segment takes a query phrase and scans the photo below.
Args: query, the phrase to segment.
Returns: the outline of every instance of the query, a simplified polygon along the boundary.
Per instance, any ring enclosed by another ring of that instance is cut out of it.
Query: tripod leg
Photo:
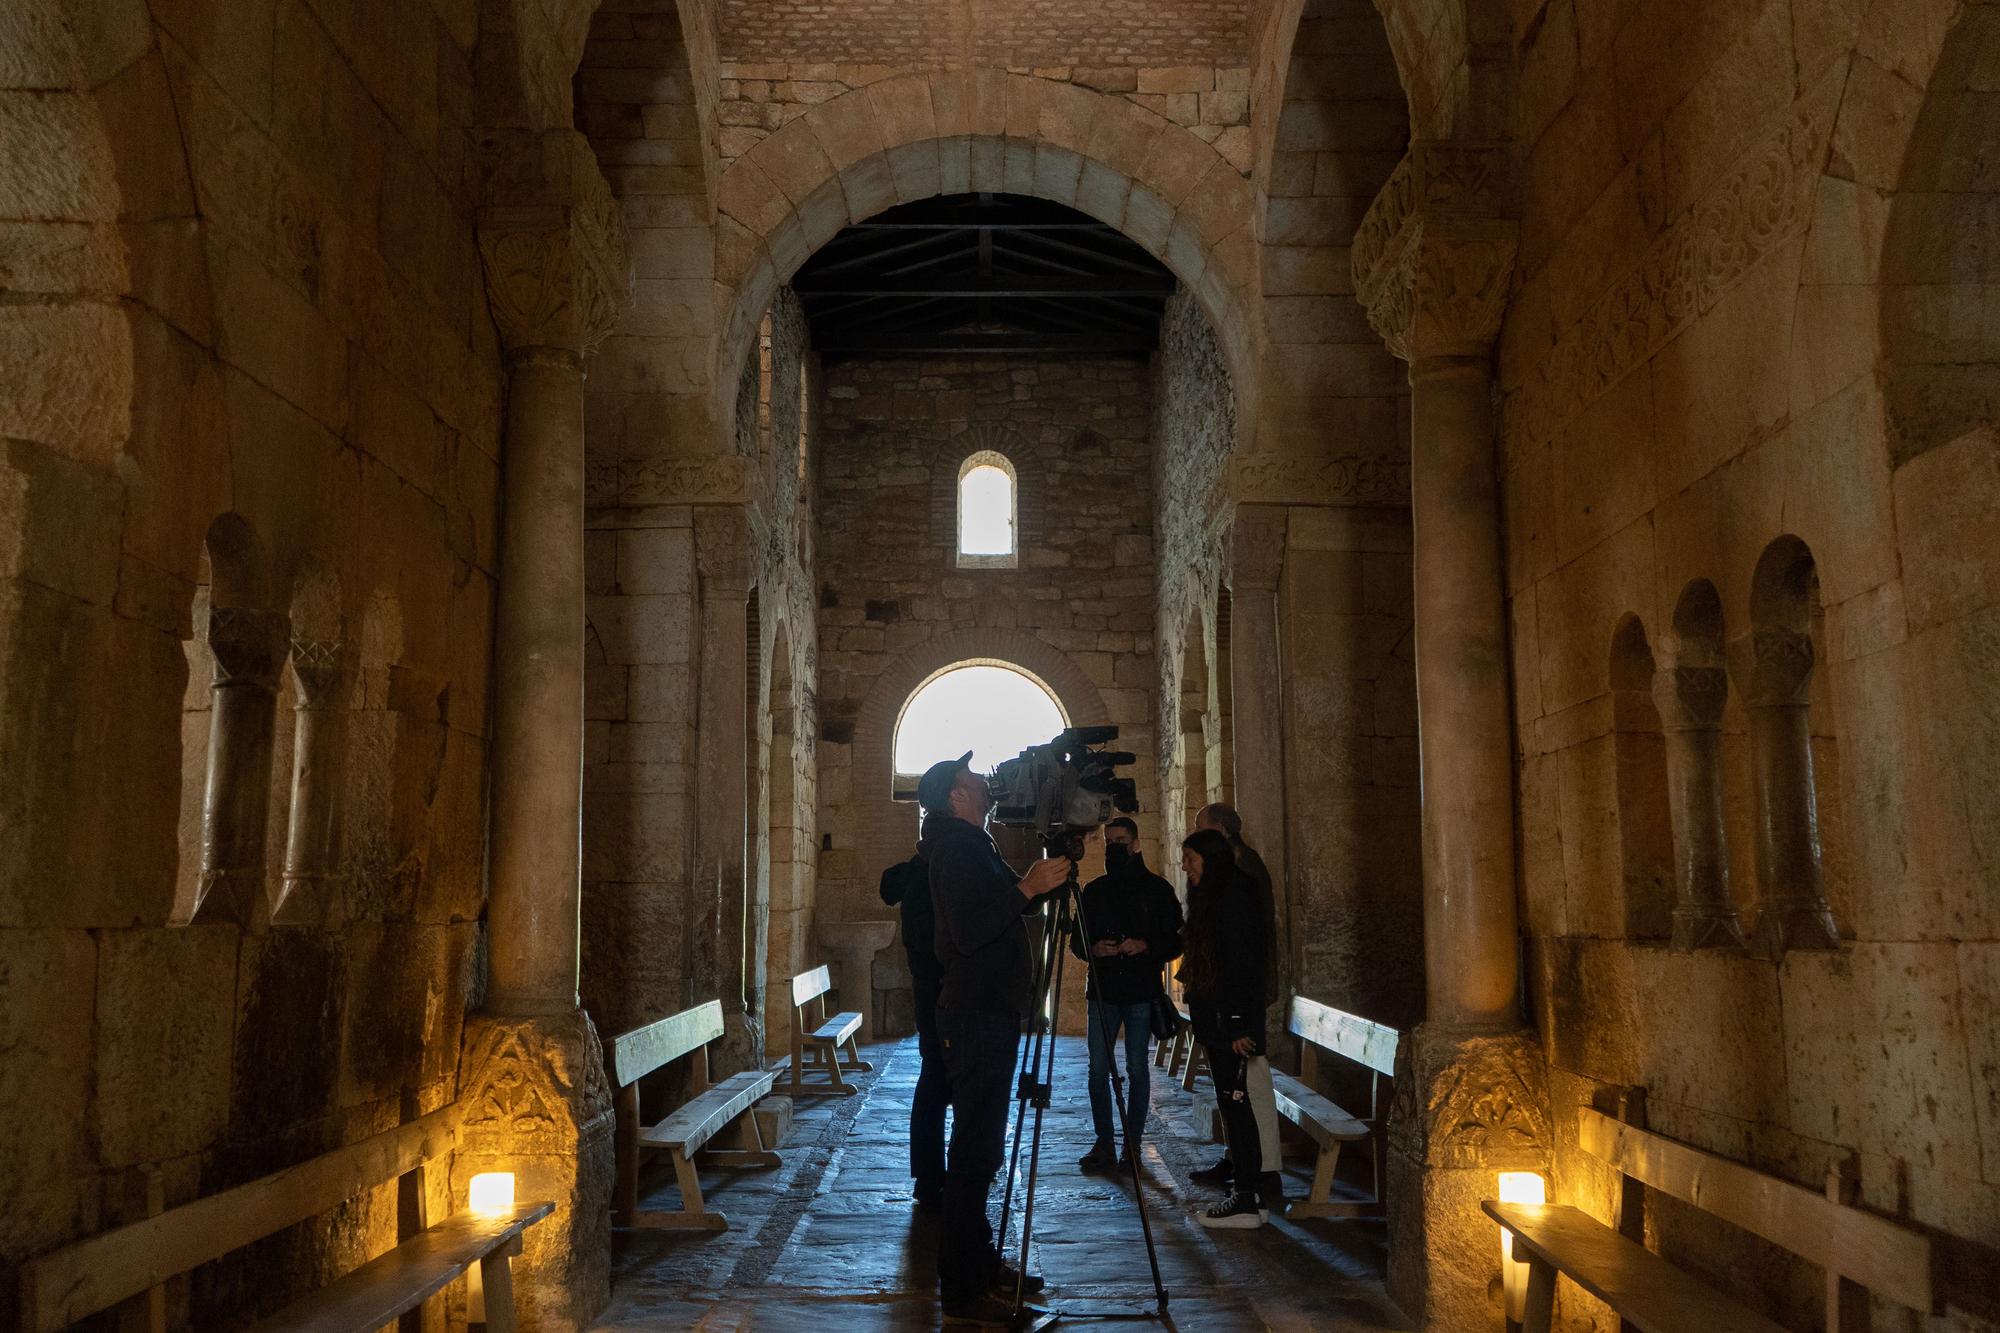
[[[1004,1247],[1011,1216],[1026,1114],[1028,1108],[1030,1077],[1017,1077],[1017,1111],[1003,1194],[1003,1203],[996,1243],[1000,1247]],[[1044,932],[1039,953],[1033,960],[1033,981],[1030,995],[1037,1000],[1045,994],[1056,949],[1061,941],[1060,933],[1051,928]],[[1019,1067],[1023,1075],[1038,1069],[1045,1034],[1040,1011],[1029,1015],[1030,1035],[1026,1057]]]

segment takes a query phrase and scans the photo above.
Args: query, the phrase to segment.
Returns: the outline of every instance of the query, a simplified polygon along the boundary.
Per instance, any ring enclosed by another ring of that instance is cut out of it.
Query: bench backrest
[[[83,1240],[24,1264],[20,1271],[21,1327],[31,1333],[50,1333],[293,1225],[326,1212],[365,1190],[392,1181],[454,1150],[460,1113],[455,1104],[401,1126],[254,1181]]]
[[[1609,1116],[1591,1107],[1580,1108],[1579,1141],[1581,1148],[1632,1179],[1754,1233],[1850,1281],[1912,1309],[1929,1312],[1936,1310],[1936,1270],[1932,1242],[1923,1234],[1824,1195]]]
[[[614,1084],[621,1088],[634,1084],[642,1077],[722,1036],[725,1030],[720,1000],[713,1000],[614,1037],[609,1044],[609,1073]]]
[[[827,965],[823,964],[806,972],[801,973],[791,979],[794,1010],[823,995],[831,989],[830,972]]]
[[[1303,1040],[1354,1061],[1381,1075],[1393,1076],[1398,1039],[1398,1031],[1299,995],[1292,1000],[1287,1029]]]

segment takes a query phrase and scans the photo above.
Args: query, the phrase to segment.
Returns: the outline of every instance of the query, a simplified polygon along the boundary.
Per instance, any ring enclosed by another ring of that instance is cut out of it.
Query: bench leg
[[[620,1089],[615,1100],[615,1161],[614,1214],[621,1222],[629,1220],[638,1210],[639,1138],[639,1105],[637,1084]]]
[[[858,1050],[858,1040],[850,1035],[845,1045],[850,1060],[845,1067],[848,1073],[872,1072],[872,1064],[861,1059]],[[835,1063],[838,1064],[839,1049],[837,1046],[834,1051]]]
[[[1557,1272],[1551,1265],[1531,1259],[1529,1263],[1528,1285],[1522,1327],[1525,1333],[1551,1333]]]
[[[730,1228],[726,1216],[706,1209],[695,1164],[678,1147],[670,1150],[683,1202],[682,1210],[675,1212],[645,1211],[634,1213],[628,1225],[652,1229],[725,1231]]]
[[[1337,1143],[1319,1148],[1313,1182],[1307,1200],[1289,1205],[1288,1215],[1295,1219],[1350,1217],[1362,1215],[1368,1211],[1368,1205],[1352,1202],[1333,1202],[1330,1197],[1341,1146]]]
[[[1197,1043],[1192,1042],[1183,1082],[1184,1091],[1192,1092],[1199,1074],[1205,1069],[1206,1063],[1203,1048]]]
[[[731,1149],[709,1149],[709,1157],[719,1164],[738,1166],[776,1167],[782,1164],[778,1154],[767,1149],[761,1137],[761,1129],[757,1122],[754,1107],[743,1112],[737,1122],[738,1147]]]
[[[484,1301],[485,1327],[488,1333],[516,1333],[515,1309],[511,1277],[511,1255],[519,1250],[518,1238],[515,1243],[482,1259],[480,1265],[480,1278]]]
[[[1175,1033],[1168,1069],[1169,1077],[1178,1079],[1182,1071],[1184,1061],[1188,1058],[1190,1042],[1188,1034],[1184,1028]]]

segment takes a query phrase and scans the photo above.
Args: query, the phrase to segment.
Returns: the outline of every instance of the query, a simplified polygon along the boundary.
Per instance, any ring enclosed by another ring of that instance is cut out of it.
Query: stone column
[[[745,508],[708,506],[695,511],[695,552],[698,576],[697,791],[695,800],[694,865],[686,914],[689,1005],[721,997],[727,1030],[720,1042],[718,1074],[752,1067],[757,1060],[752,1017],[746,1010],[751,956],[759,942],[750,938],[752,885],[748,882],[747,733],[748,599],[752,582],[751,535]]]
[[[1277,621],[1277,590],[1284,563],[1288,511],[1281,507],[1239,505],[1230,540],[1230,710],[1235,752],[1235,802],[1244,822],[1245,841],[1262,855],[1272,880],[1280,938],[1280,960],[1287,988],[1299,969],[1299,942],[1293,919],[1293,902],[1285,871],[1287,834],[1281,661]],[[1178,849],[1167,849],[1167,865],[1178,864]],[[1189,796],[1190,808],[1202,803]]]
[[[1499,1170],[1545,1170],[1549,1140],[1543,1055],[1519,1013],[1512,718],[1491,354],[1509,288],[1516,232],[1506,213],[1504,153],[1420,141],[1386,184],[1357,233],[1353,259],[1357,291],[1391,350],[1410,364],[1415,637],[1423,804],[1427,1018],[1401,1047],[1390,1129],[1390,1290],[1423,1327],[1469,1331],[1499,1327],[1501,1315],[1488,1293],[1499,1268],[1496,1233],[1477,1205],[1495,1194]]]
[[[217,606],[210,610],[207,640],[214,659],[208,768],[204,795],[202,851],[198,899],[192,919],[197,922],[229,921],[248,928],[266,923],[270,916],[264,893],[266,827],[277,691],[288,638],[288,618],[279,611]]]
[[[1677,950],[1742,949],[1745,937],[1730,898],[1728,853],[1722,801],[1719,728],[1727,696],[1727,676],[1713,648],[1680,635],[1662,635],[1652,691],[1663,729],[1671,815],[1676,891],[1672,920],[1672,947]]]
[[[292,636],[291,660],[297,691],[294,727],[292,788],[282,894],[273,919],[281,923],[323,926],[338,925],[343,908],[339,893],[338,836],[340,732],[344,713],[341,696],[346,674],[344,645],[338,640]]]
[[[1746,698],[1753,752],[1760,903],[1755,934],[1759,953],[1776,960],[1790,949],[1838,949],[1839,933],[1824,895],[1809,721],[1809,686],[1815,659],[1809,635],[1782,627],[1762,627],[1749,635]]]
[[[489,304],[505,350],[507,376],[499,582],[494,647],[491,839],[487,918],[490,976],[485,1010],[467,1020],[458,1075],[464,1125],[453,1167],[454,1199],[462,1206],[474,1173],[512,1171],[517,1200],[555,1202],[555,1215],[527,1232],[515,1277],[521,1329],[569,1331],[587,1327],[609,1296],[609,1208],[613,1159],[611,1104],[598,1035],[577,1002],[583,669],[583,359],[615,321],[630,280],[614,203],[583,137],[570,131],[498,135],[488,142],[490,180],[512,197],[482,211],[479,237]]]

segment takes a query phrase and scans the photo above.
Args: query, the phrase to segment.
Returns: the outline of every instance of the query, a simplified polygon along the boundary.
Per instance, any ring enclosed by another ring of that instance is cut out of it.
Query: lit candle
[[[512,1172],[490,1172],[473,1175],[469,1188],[469,1206],[472,1211],[489,1216],[507,1213],[513,1209],[515,1177]]]
[[[1527,1264],[1514,1258],[1512,1251],[1513,1234],[1503,1227],[1501,1237],[1501,1250],[1506,1319],[1517,1326],[1524,1319],[1527,1278]],[[1546,1200],[1545,1182],[1539,1174],[1532,1172],[1501,1172],[1498,1176],[1499,1202],[1509,1204],[1544,1204]]]

